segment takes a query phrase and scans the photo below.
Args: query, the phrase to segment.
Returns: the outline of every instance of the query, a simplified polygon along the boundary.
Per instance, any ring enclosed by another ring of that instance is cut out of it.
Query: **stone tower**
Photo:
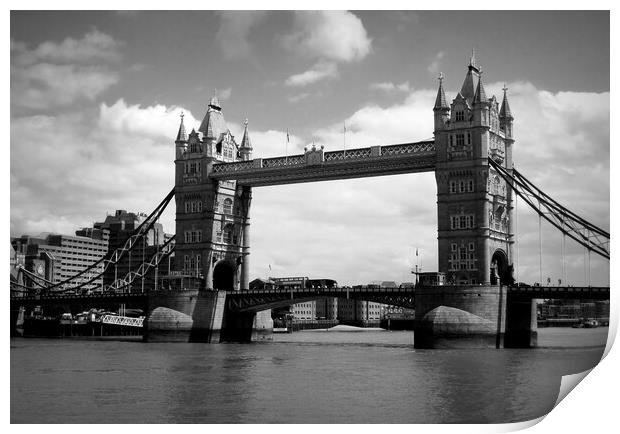
[[[249,211],[251,192],[249,187],[237,186],[235,181],[213,181],[209,177],[213,164],[220,162],[233,162],[251,159],[252,150],[246,122],[242,144],[238,145],[228,129],[217,96],[213,96],[198,131],[193,130],[187,136],[182,117],[176,141],[175,178],[176,221],[175,268],[177,274],[196,276],[204,278],[205,288],[225,290],[243,289],[248,287],[249,256]]]
[[[439,78],[439,86],[434,108],[434,130],[437,158],[436,168],[438,224],[438,244],[439,272],[445,272],[447,282],[462,285],[512,283],[514,233],[512,191],[509,185],[489,166],[488,159],[490,158],[512,171],[512,129],[513,117],[509,106],[505,87],[501,109],[495,97],[487,98],[480,69],[473,52],[461,90],[448,106],[443,85],[443,74]]]

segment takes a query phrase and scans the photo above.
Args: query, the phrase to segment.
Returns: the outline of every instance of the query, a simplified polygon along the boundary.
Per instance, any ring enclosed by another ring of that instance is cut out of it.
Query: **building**
[[[338,316],[338,299],[334,297],[324,297],[316,300],[316,319],[336,320]]]
[[[348,299],[340,298],[337,303],[338,319],[341,323],[353,325],[366,325],[378,323],[381,317],[381,304],[373,302],[353,299]]]
[[[487,98],[480,69],[473,51],[461,90],[448,106],[443,86],[443,74],[439,78],[439,86],[434,107],[434,131],[436,151],[436,165],[439,272],[446,272],[446,279],[449,284],[513,283],[512,271],[514,234],[512,217],[513,209],[512,191],[488,162],[489,158],[506,168],[508,172],[512,172],[513,120],[505,87],[501,106],[495,96]]]
[[[146,235],[145,240],[137,241],[132,251],[126,253],[115,266],[109,266],[105,271],[103,279],[105,286],[111,285],[115,280],[125,278],[130,271],[137,271],[141,264],[150,260],[158,251],[160,247],[169,239],[170,235],[164,233],[163,226],[156,222]],[[109,252],[123,247],[128,239],[134,232],[147,218],[147,214],[130,212],[123,210],[116,210],[113,215],[108,215],[104,221],[95,223],[92,228],[83,228],[75,233],[80,235],[106,238],[107,233]],[[140,287],[144,283],[146,287],[153,287],[155,279],[155,270],[151,269],[145,277],[144,281],[140,278],[138,283]],[[170,256],[158,272],[165,275],[173,265]]]
[[[101,238],[92,238],[85,236],[76,236],[44,233],[36,237],[26,235],[12,240],[12,244],[15,251],[24,255],[24,265],[25,269],[53,283],[58,283],[70,278],[81,272],[105,256],[108,250],[108,242],[103,235]],[[72,280],[72,286],[87,282],[103,271],[103,264],[99,264],[95,268]],[[85,285],[80,290],[101,290],[104,280],[100,277]],[[26,286],[33,286],[30,279],[25,279]]]

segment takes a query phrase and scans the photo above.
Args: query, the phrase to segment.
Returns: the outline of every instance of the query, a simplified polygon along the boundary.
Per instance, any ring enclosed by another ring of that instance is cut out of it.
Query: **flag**
[[[343,122],[343,132],[346,133],[346,123]]]
[[[420,256],[418,254],[418,250],[416,247],[416,256]]]
[[[270,264],[269,265],[269,270],[271,271],[272,268]]]
[[[287,127],[286,140],[287,138],[287,143],[289,143],[290,139],[289,135],[289,131]]]

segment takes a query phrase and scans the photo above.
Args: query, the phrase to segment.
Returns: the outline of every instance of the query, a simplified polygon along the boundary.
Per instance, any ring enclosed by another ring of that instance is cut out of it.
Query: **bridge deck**
[[[321,149],[314,149],[300,155],[252,160],[232,163],[215,163],[210,178],[218,180],[237,180],[240,184],[252,186],[263,186],[352,178],[432,171],[435,169],[436,150],[434,140],[420,142],[362,148],[339,151],[325,152]]]

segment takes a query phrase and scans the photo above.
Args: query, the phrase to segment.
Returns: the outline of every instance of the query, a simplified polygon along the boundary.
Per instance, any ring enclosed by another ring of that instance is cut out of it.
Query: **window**
[[[198,144],[194,142],[195,143],[191,143],[190,147],[190,151],[191,153],[195,153],[200,152],[199,149]]]
[[[457,193],[457,185],[456,181],[450,181],[450,193]]]
[[[470,251],[473,251],[475,248],[475,246],[473,242],[470,242],[468,247]]]
[[[184,235],[185,241],[185,243],[198,243],[202,242],[202,231],[200,230],[192,230],[190,231],[185,231]]]
[[[459,147],[463,147],[465,144],[464,134],[456,134],[456,146]]]
[[[461,110],[459,110],[455,112],[455,119],[457,122],[462,121],[464,121],[464,112]]]
[[[233,225],[228,225],[224,228],[223,235],[223,242],[227,244],[231,244],[233,241]]]
[[[233,203],[231,199],[229,198],[228,198],[224,200],[223,208],[223,212],[226,214],[232,214],[232,209]]]
[[[451,246],[451,250],[452,252],[456,252],[457,250],[457,245],[456,243],[452,243]]]
[[[452,230],[459,229],[469,229],[475,227],[475,222],[474,215],[470,214],[466,215],[463,214],[459,215],[454,215],[450,216],[450,226]]]

